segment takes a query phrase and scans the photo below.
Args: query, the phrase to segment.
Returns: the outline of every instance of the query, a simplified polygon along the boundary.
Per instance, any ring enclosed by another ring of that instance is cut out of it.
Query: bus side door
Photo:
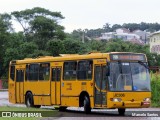
[[[24,101],[24,69],[16,69],[16,103],[23,103]]]
[[[16,99],[15,90],[15,83],[16,85],[15,80],[15,65],[11,65],[10,68],[10,73],[9,84],[8,88],[9,86],[9,102],[14,103],[16,103]]]
[[[51,74],[52,72],[51,77],[51,104],[60,105],[61,103],[61,97],[60,99],[61,93],[61,78],[62,66],[58,66],[59,65],[61,65],[61,63],[56,63],[53,65],[58,65],[56,66],[52,66],[51,69]]]
[[[106,64],[104,59],[100,60],[98,60],[94,61],[95,65],[94,75],[95,83],[95,87],[94,96],[95,102],[94,102],[96,107],[104,107],[102,106],[106,107],[107,105],[107,98],[106,100],[107,93],[106,95],[107,91],[107,85],[106,70]]]

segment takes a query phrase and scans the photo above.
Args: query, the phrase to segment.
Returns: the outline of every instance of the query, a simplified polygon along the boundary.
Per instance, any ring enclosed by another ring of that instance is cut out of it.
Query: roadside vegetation
[[[151,106],[154,107],[160,107],[160,93],[159,95],[160,87],[160,74],[151,74],[151,85],[152,95],[151,104],[152,102]]]

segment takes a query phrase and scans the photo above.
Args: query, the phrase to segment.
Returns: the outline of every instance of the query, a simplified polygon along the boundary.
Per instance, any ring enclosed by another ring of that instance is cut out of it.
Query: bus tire
[[[42,106],[40,105],[34,105],[35,108],[40,108]]]
[[[27,107],[34,107],[34,104],[33,97],[32,93],[29,92],[29,94],[28,92],[25,98],[25,103]]]
[[[84,98],[84,104],[83,102],[84,106],[84,112],[87,114],[91,112],[91,109],[89,99],[86,95]]]
[[[121,114],[123,116],[125,113],[125,108],[118,108],[118,112],[120,116]]]
[[[59,109],[59,111],[66,111],[66,109],[67,107],[60,106]]]

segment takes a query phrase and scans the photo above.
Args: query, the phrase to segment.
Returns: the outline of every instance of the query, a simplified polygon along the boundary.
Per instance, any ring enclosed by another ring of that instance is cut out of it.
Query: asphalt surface
[[[127,109],[125,115],[126,116],[119,116],[117,110],[118,109],[93,109],[91,113],[90,114],[86,114],[83,112],[83,108],[70,107],[64,112],[60,112],[58,113],[58,117],[41,118],[41,120],[56,120],[54,119],[61,120],[79,120],[83,119],[88,120],[101,120],[105,119],[110,120],[116,120],[114,119],[121,120],[160,120],[160,108],[145,108],[131,109]],[[16,104],[9,103],[8,98],[8,92],[6,91],[1,91],[0,94],[0,106],[10,106],[23,107],[26,105]],[[41,107],[44,109],[53,109],[53,107]]]

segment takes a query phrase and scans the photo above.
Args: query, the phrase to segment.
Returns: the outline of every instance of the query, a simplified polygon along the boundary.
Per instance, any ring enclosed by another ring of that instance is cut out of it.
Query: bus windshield
[[[108,76],[109,80],[109,90],[112,91],[149,91],[151,90],[150,85],[150,80],[149,71],[146,66],[147,66],[147,63],[143,62],[144,63],[140,62],[111,62],[110,65],[110,75]]]

